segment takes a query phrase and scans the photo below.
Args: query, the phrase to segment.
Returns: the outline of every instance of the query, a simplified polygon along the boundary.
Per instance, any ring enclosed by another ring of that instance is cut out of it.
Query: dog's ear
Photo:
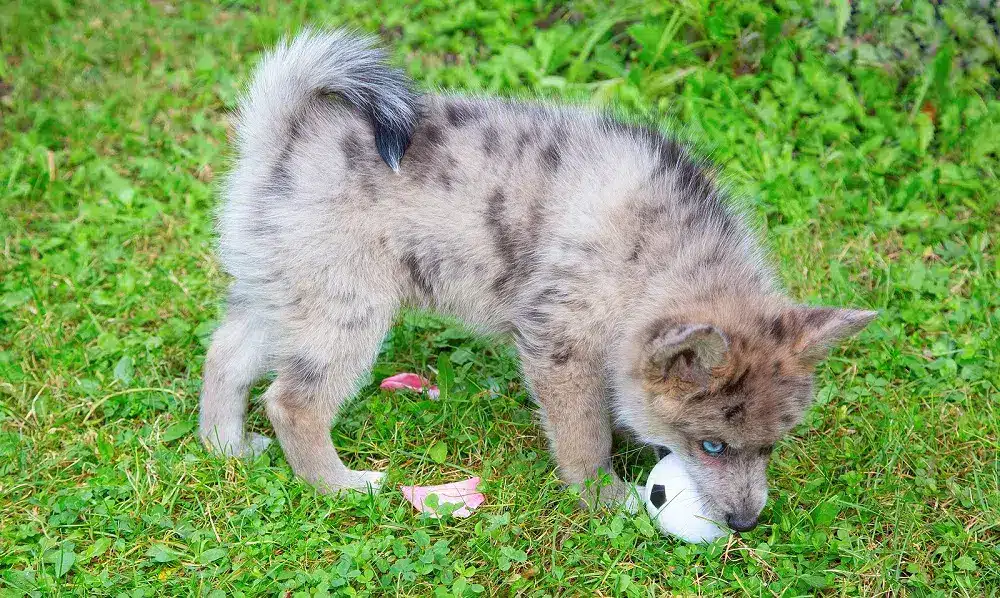
[[[813,365],[826,358],[831,348],[846,339],[858,333],[877,317],[878,312],[862,310],[832,308],[796,307],[793,320],[798,324],[799,329],[794,348],[802,362],[808,365]]]
[[[711,376],[711,370],[725,362],[728,350],[728,342],[724,334],[713,326],[702,324],[683,324],[679,325],[665,325],[652,335],[646,346],[646,374],[647,382],[701,386],[707,384]]]

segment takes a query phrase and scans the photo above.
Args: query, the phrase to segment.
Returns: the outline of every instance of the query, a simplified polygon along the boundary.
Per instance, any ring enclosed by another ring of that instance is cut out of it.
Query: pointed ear
[[[847,338],[859,332],[878,316],[878,312],[863,310],[828,308],[799,307],[797,315],[802,327],[799,343],[800,355],[804,362],[813,364],[825,359],[831,348]]]
[[[720,331],[709,325],[672,325],[666,324],[654,334],[647,345],[647,376],[650,382],[676,381],[701,384],[707,383],[711,369],[724,362],[728,348],[728,341]]]

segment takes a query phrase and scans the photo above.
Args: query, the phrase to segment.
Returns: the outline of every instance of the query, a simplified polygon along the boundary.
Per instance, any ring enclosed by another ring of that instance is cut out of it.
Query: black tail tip
[[[376,119],[374,125],[375,140],[377,151],[387,165],[394,171],[398,172],[401,160],[410,143],[412,131],[396,126],[386,126],[381,124]]]

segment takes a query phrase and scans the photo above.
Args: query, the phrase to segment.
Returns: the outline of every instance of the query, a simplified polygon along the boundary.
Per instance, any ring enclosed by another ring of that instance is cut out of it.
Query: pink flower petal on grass
[[[399,373],[384,379],[380,384],[380,388],[386,390],[410,390],[420,392],[426,390],[427,394],[433,399],[439,398],[439,389],[435,386],[431,385],[429,381],[417,374],[416,373]]]
[[[434,509],[425,503],[427,497],[433,494],[437,496],[439,505],[446,503],[464,505],[451,513],[457,517],[469,517],[472,511],[485,501],[485,496],[476,490],[480,482],[479,476],[463,481],[433,486],[401,486],[401,491],[403,495],[418,511],[426,513],[435,518],[440,516]]]
[[[424,386],[430,386],[429,381],[414,373],[408,373],[404,372],[385,378],[380,385],[380,388],[389,390],[406,389],[410,390],[421,391]]]

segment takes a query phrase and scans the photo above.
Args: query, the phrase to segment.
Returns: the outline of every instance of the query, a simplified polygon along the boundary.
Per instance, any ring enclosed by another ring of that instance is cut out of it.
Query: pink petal
[[[485,500],[485,495],[476,491],[480,481],[479,476],[462,481],[434,486],[401,486],[401,491],[403,495],[418,511],[427,513],[436,519],[439,515],[431,507],[425,504],[427,497],[432,494],[436,495],[438,499],[438,504],[462,504],[463,506],[455,510],[452,514],[457,517],[467,517],[471,515],[471,511],[481,505]]]
[[[429,386],[430,382],[415,373],[399,373],[383,380],[379,388],[394,390],[399,389],[405,389],[419,391],[425,386]]]
[[[437,399],[439,396],[439,389],[435,386],[431,385],[429,381],[417,374],[404,372],[385,378],[380,385],[380,389],[391,390],[412,390],[418,392],[425,390],[432,399]]]

